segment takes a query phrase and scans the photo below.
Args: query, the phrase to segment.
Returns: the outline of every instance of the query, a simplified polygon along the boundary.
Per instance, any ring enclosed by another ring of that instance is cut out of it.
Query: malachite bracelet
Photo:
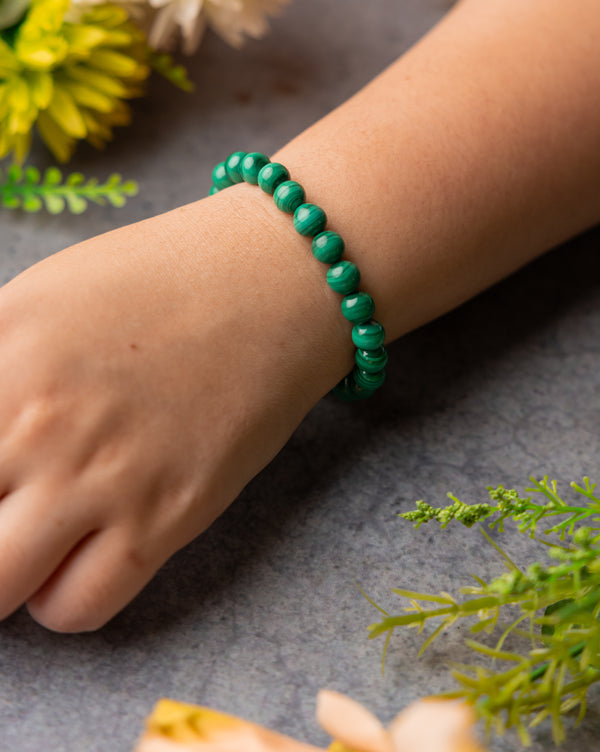
[[[266,193],[273,196],[275,205],[282,211],[293,215],[293,224],[298,233],[312,239],[312,253],[318,261],[328,265],[327,282],[331,289],[342,296],[341,311],[345,318],[352,323],[352,341],[356,348],[354,369],[334,387],[333,392],[341,399],[351,401],[371,396],[384,382],[388,355],[384,346],[385,334],[383,326],[373,318],[375,303],[369,294],[358,290],[360,275],[358,268],[351,261],[342,259],[344,252],[344,242],[339,234],[325,229],[327,220],[325,212],[317,205],[306,202],[304,188],[290,177],[288,170],[281,163],[273,162],[262,153],[235,151],[213,169],[210,196],[236,183],[245,182],[258,186]]]

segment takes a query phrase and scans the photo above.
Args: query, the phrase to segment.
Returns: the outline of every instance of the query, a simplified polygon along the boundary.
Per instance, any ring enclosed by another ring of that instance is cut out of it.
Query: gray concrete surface
[[[394,585],[435,591],[469,582],[469,572],[493,576],[502,566],[477,533],[450,527],[443,535],[429,526],[417,532],[394,516],[420,498],[441,503],[450,490],[466,500],[483,500],[486,485],[526,486],[529,474],[549,473],[565,483],[588,472],[600,480],[600,286],[599,231],[592,231],[550,254],[446,317],[410,335],[392,347],[389,384],[375,400],[349,408],[327,398],[315,408],[274,462],[256,478],[213,528],[173,558],[130,606],[98,633],[71,637],[49,633],[20,611],[0,625],[0,752],[128,752],[154,702],[162,696],[212,705],[319,744],[326,740],[313,723],[314,697],[320,687],[336,688],[364,702],[386,721],[409,700],[452,685],[444,662],[462,657],[463,629],[450,632],[421,660],[415,659],[420,639],[414,632],[399,634],[391,644],[385,678],[380,673],[381,643],[367,641],[366,627],[377,614],[358,593],[355,582],[392,611],[401,604],[389,591]],[[140,181],[141,194],[123,210],[93,209],[82,217],[0,214],[0,277],[5,281],[33,262],[84,237],[163,211],[205,194],[212,164],[235,148],[251,147],[269,152],[352,93],[411,44],[445,12],[450,0],[296,0],[265,40],[237,53],[210,36],[190,68],[198,86],[192,97],[155,81],[149,97],[136,103],[135,128],[122,130],[105,154],[82,148],[71,166],[99,176],[117,170]],[[597,693],[584,726],[570,736],[569,752],[594,748],[600,725]],[[518,561],[527,561],[528,542],[509,535],[509,548]],[[545,726],[535,734],[534,752],[551,745]],[[492,743],[495,750],[517,749],[514,737]],[[47,158],[39,151],[33,157],[39,165]]]

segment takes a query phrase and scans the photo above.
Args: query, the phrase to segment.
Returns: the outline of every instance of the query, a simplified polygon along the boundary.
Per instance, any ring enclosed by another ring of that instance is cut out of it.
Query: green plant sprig
[[[37,168],[30,166],[24,168],[14,163],[4,173],[0,167],[0,206],[11,209],[21,209],[27,212],[36,212],[44,208],[51,214],[59,214],[66,208],[75,215],[85,211],[90,202],[100,205],[110,204],[116,207],[123,207],[127,198],[137,194],[138,188],[134,180],[123,181],[120,175],[114,173],[102,184],[95,178],[86,179],[80,172],[73,172],[64,179],[61,171],[55,167],[48,167],[42,175]]]
[[[576,525],[584,521],[593,523],[594,529],[600,530],[600,498],[593,493],[597,484],[592,484],[587,476],[583,480],[583,485],[571,483],[571,488],[578,494],[584,496],[587,500],[584,506],[568,504],[558,495],[556,481],[549,481],[547,475],[541,480],[530,477],[533,487],[525,489],[525,493],[536,493],[547,497],[546,503],[535,503],[530,496],[522,497],[514,490],[508,490],[501,486],[487,489],[493,503],[467,504],[459,500],[452,493],[447,494],[454,503],[446,507],[436,508],[423,501],[416,501],[416,510],[398,515],[415,523],[416,528],[425,523],[436,519],[443,529],[454,519],[466,526],[470,527],[495,515],[499,515],[489,526],[503,532],[503,522],[509,518],[517,521],[519,532],[527,532],[532,537],[536,536],[538,522],[566,514],[566,518],[545,530],[545,534],[558,533],[563,540],[566,534],[572,535]]]
[[[518,568],[481,527],[483,535],[501,554],[508,571],[488,582],[474,575],[476,584],[460,589],[461,598],[448,593],[430,594],[397,588],[392,591],[410,601],[400,615],[391,615],[369,599],[383,615],[382,619],[368,628],[370,639],[385,635],[384,656],[393,633],[399,627],[414,627],[420,632],[430,623],[437,625],[421,646],[420,656],[439,635],[460,620],[471,619],[471,634],[492,633],[501,622],[508,622],[492,647],[470,638],[465,644],[480,658],[491,659],[491,666],[480,663],[453,666],[453,673],[459,687],[445,696],[459,697],[473,704],[489,730],[503,731],[514,726],[524,745],[530,743],[527,725],[534,726],[550,716],[553,735],[557,743],[564,739],[563,716],[578,707],[580,721],[585,713],[587,691],[600,677],[600,501],[594,494],[595,485],[585,478],[582,485],[570,484],[574,491],[586,497],[586,505],[568,504],[559,496],[556,482],[544,477],[540,482],[532,478],[533,487],[527,491],[543,494],[549,501],[537,504],[513,490],[487,489],[494,504],[465,505],[454,497],[452,506],[438,509],[418,502],[416,511],[401,515],[417,526],[435,518],[444,528],[453,518],[468,527],[498,514],[492,525],[502,530],[504,519],[515,518],[521,531],[534,535],[541,521],[547,519],[554,521],[558,513],[565,518],[544,532],[556,534],[565,544],[546,542],[550,563],[533,562],[524,572]],[[517,641],[527,640],[522,652],[505,650],[508,636]],[[590,526],[579,525],[584,521],[591,522]]]

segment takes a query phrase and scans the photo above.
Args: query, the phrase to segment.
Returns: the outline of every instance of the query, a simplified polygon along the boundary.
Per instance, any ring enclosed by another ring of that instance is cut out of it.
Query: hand
[[[331,345],[344,321],[324,284],[324,274],[285,216],[278,220],[256,188],[240,186],[212,198],[74,246],[30,268],[0,291],[0,379],[3,386],[0,404],[0,619],[25,602],[34,618],[57,632],[97,629],[126,604],[173,552],[204,530],[249,481],[274,456],[312,405],[349,367],[343,352],[352,349],[346,332],[339,335],[341,363]],[[313,352],[331,353],[331,361],[313,358]],[[298,247],[282,247],[282,235]]]

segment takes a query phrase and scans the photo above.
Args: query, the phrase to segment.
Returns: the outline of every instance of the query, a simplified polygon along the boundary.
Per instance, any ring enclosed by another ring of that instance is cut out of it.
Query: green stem
[[[550,663],[549,661],[545,661],[531,671],[529,675],[531,681],[536,681],[542,677]],[[581,654],[585,646],[585,641],[583,641],[574,645],[569,648],[568,653],[569,657],[572,658],[576,657]]]

